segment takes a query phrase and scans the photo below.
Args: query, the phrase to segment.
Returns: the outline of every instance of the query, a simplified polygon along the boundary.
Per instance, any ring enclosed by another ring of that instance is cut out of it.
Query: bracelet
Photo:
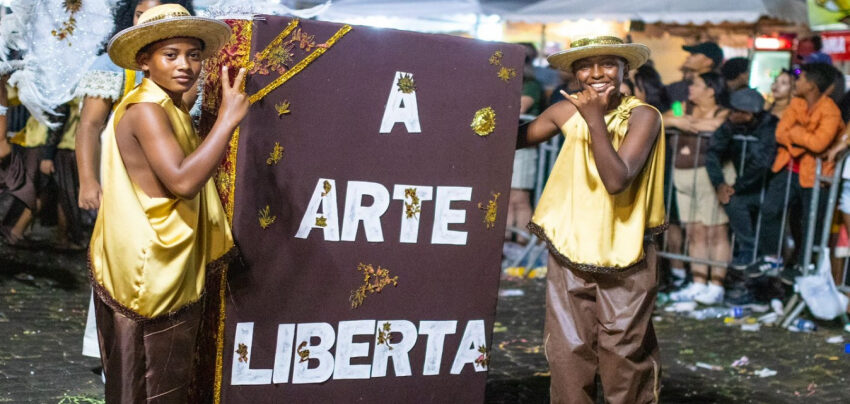
[[[8,107],[0,105],[0,116],[6,116],[8,111]]]

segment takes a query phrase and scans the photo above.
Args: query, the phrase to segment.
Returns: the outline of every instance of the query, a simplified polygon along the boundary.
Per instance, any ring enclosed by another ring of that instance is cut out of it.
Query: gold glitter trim
[[[266,161],[268,165],[275,165],[282,159],[283,155],[284,147],[280,146],[279,142],[275,142],[274,150],[270,154]]]
[[[474,132],[480,136],[487,136],[494,131],[496,124],[496,118],[495,111],[490,107],[485,107],[475,112],[473,119],[470,125]]]
[[[584,38],[573,41],[570,46],[570,49],[587,46],[594,45],[620,45],[625,44],[623,40],[617,37],[611,36],[597,36],[599,37]]]
[[[140,23],[147,23],[162,20],[167,18],[188,17],[192,16],[189,13],[180,11],[166,13],[147,19]]]
[[[290,21],[286,28],[282,31],[265,47],[263,51],[258,54],[257,55],[256,59],[259,60],[265,59],[275,47],[279,45],[283,40],[286,37],[296,28],[300,21],[297,18]],[[253,67],[254,62],[249,62],[248,68]]]
[[[221,404],[221,390],[223,378],[223,364],[226,309],[226,286],[228,266],[222,267],[219,288],[219,319],[216,340],[216,357],[213,398],[213,404]],[[229,190],[227,199],[226,213],[229,224],[232,225],[234,200],[238,141],[239,137],[239,126],[234,132],[230,141],[227,161],[231,168],[229,175]],[[253,21],[248,21],[243,26],[245,42],[239,45],[239,49],[243,51],[240,66],[246,66],[250,59],[251,43],[253,39]],[[246,80],[242,81],[241,91],[245,91]]]
[[[300,61],[294,66],[265,87],[249,97],[249,102],[252,104],[262,99],[271,92],[294,76],[299,73],[307,66],[333,46],[337,41],[353,28],[349,25],[345,25],[339,30],[325,43],[326,47],[319,47],[309,55]]]

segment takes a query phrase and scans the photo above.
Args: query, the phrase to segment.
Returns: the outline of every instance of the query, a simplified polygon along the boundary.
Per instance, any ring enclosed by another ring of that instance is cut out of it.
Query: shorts
[[[716,192],[710,180],[705,167],[690,169],[674,169],[674,182],[680,219],[682,223],[699,223],[709,226],[727,224],[729,220],[723,208],[718,201]]]

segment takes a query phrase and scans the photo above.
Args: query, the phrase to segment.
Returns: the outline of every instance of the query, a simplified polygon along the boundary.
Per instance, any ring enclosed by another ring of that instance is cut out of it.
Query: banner
[[[229,21],[236,35],[217,58],[208,62],[201,128],[210,128],[220,99],[217,72],[221,63],[250,69],[245,89],[253,105],[236,134],[216,180],[243,257],[240,265],[230,267],[221,288],[209,285],[224,318],[220,325],[215,395],[225,403],[329,402],[482,402],[499,284],[501,253],[518,121],[524,50],[520,46],[467,39],[268,16],[248,21]]]

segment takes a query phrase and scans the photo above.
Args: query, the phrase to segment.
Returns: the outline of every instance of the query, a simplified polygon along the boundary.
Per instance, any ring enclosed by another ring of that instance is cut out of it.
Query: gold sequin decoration
[[[282,41],[296,28],[299,23],[299,19],[296,18],[291,20],[287,26],[260,52],[256,54],[253,61],[249,61],[246,65],[246,69],[250,71],[254,71],[258,69],[257,63],[266,59],[274,52],[278,53],[285,47],[280,47]],[[275,57],[281,56],[280,54]]]
[[[414,82],[412,75],[404,74],[399,79],[397,83],[398,88],[402,93],[409,94],[415,92],[416,88],[415,80]]]
[[[411,203],[405,202],[405,214],[407,219],[414,218],[417,214],[421,213],[421,202],[417,195],[416,188],[405,188],[405,198],[411,198]]]
[[[501,65],[501,61],[503,56],[503,52],[501,50],[497,50],[491,55],[489,59],[489,63],[492,65],[499,66]]]
[[[358,271],[363,273],[363,277],[362,284],[356,289],[351,292],[350,298],[351,308],[353,309],[361,306],[367,295],[372,294],[379,293],[387,286],[391,285],[396,287],[398,283],[398,276],[391,277],[389,269],[380,267],[374,268],[373,265],[360,263],[357,268]]]
[[[252,104],[262,99],[271,92],[294,76],[299,73],[307,66],[333,46],[336,42],[352,29],[350,25],[344,25],[341,29],[336,32],[332,37],[325,42],[325,46],[319,47],[309,55],[300,61],[294,66],[261,90],[249,97],[249,102]]]
[[[68,20],[62,23],[61,29],[57,30],[52,30],[51,34],[59,40],[63,40],[71,36],[76,28],[76,20],[75,15],[82,7],[82,0],[64,0],[62,4],[66,12],[70,13]],[[68,46],[72,45],[69,40]]]
[[[493,197],[488,203],[485,208],[483,203],[478,202],[478,208],[486,211],[483,221],[485,225],[485,228],[490,229],[494,228],[497,217],[497,203],[500,193],[492,193]]]
[[[270,214],[270,209],[269,205],[266,205],[265,208],[259,210],[259,223],[262,229],[265,229],[275,222],[276,216]]]
[[[327,180],[326,179],[323,183],[323,191],[324,191],[321,195],[321,197],[324,197],[328,195],[332,188],[332,187],[329,181]]]
[[[248,354],[247,347],[244,343],[239,343],[238,346],[237,350],[235,351],[239,356],[239,357],[238,361],[241,362],[248,363],[247,352]]]
[[[474,132],[480,136],[487,136],[495,130],[496,122],[496,118],[495,111],[490,107],[485,107],[475,112],[473,119],[470,125]]]
[[[512,78],[516,77],[517,74],[515,69],[513,68],[509,68],[502,66],[497,74],[498,77],[505,82],[507,82]]]
[[[280,142],[276,142],[273,150],[270,154],[266,161],[268,165],[275,165],[282,159],[283,155],[284,148],[278,143]]]
[[[392,332],[391,327],[391,323],[385,322],[382,326],[378,331],[377,340],[377,345],[384,345],[389,349],[387,350],[392,350],[393,348],[391,345],[391,334]]]
[[[327,218],[323,216],[321,216],[316,218],[315,225],[319,227],[326,227],[327,225]]]
[[[288,100],[284,100],[284,101],[275,105],[275,108],[278,114],[278,116],[280,116],[291,113],[290,107],[291,105],[289,101]]]

